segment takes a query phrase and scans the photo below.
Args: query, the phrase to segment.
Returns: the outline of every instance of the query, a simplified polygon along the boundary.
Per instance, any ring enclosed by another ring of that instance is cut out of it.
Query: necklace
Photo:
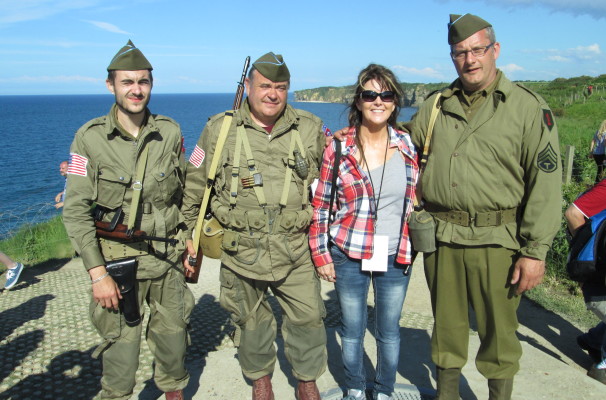
[[[362,145],[361,148],[361,154],[362,160],[364,164],[368,170],[368,176],[370,180],[373,191],[373,198],[375,202],[376,211],[374,216],[375,220],[378,218],[378,214],[379,204],[381,196],[386,161],[389,142],[389,129],[387,135],[384,158],[384,162],[382,166],[382,170],[380,183],[379,190],[378,198],[374,195],[376,194],[374,183],[372,179],[372,176],[370,172],[370,168],[365,156]]]

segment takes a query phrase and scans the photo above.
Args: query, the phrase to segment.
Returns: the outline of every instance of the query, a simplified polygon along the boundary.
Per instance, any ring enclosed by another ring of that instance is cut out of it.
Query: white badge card
[[[379,272],[387,272],[389,236],[383,235],[375,235],[374,237],[373,256],[369,259],[362,259],[362,265],[361,267],[362,271]]]

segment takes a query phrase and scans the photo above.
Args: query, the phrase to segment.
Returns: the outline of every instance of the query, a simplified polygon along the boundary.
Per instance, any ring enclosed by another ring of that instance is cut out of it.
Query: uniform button
[[[160,174],[160,177],[164,177],[165,175],[164,171],[163,173],[162,171]]]
[[[455,124],[455,129],[458,129],[458,124]]]
[[[454,153],[453,154],[454,157],[458,157],[459,155],[460,154],[456,152]]]
[[[119,177],[119,180],[123,181],[124,179],[124,177]]]
[[[453,183],[450,185],[454,188],[458,187],[457,186],[457,183]]]

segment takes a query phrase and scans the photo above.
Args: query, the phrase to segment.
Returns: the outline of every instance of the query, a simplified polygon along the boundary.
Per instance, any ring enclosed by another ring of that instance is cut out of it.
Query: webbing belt
[[[513,208],[511,209],[476,213],[473,218],[468,212],[464,211],[453,210],[441,212],[433,212],[428,210],[435,218],[458,225],[467,227],[470,226],[482,227],[499,226],[503,224],[515,222],[517,217],[517,208]]]

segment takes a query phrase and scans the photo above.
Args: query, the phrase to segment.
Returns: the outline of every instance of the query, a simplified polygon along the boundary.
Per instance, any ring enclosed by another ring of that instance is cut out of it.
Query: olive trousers
[[[515,294],[515,287],[509,284],[516,259],[516,251],[496,246],[487,246],[467,247],[442,243],[438,243],[437,250],[433,253],[425,255],[424,262],[426,277],[431,296],[432,307],[435,321],[431,341],[432,361],[441,369],[463,368],[467,360],[470,323],[469,318],[469,308],[474,309],[481,344],[476,357],[476,367],[483,376],[489,379],[512,379],[519,369],[519,360],[522,354],[522,349],[516,334],[518,323],[516,312],[521,298]]]
[[[281,328],[284,341],[284,351],[287,359],[291,365],[293,376],[301,381],[316,380],[325,371],[327,362],[326,334],[323,322],[326,313],[320,293],[320,282],[311,261],[293,270],[281,281],[263,281],[251,279],[237,274],[222,263],[220,277],[221,282],[220,305],[230,313],[232,320],[237,326],[235,343],[238,348],[238,355],[243,374],[252,381],[273,373],[276,360],[276,349],[274,343],[277,333],[277,325],[270,305],[266,298],[266,293],[269,288],[278,301],[283,313],[283,322]]]
[[[183,271],[174,266],[161,276],[153,279],[137,280],[137,294],[141,315],[141,322],[135,326],[128,326],[119,312],[102,308],[92,300],[90,307],[91,322],[105,341],[95,353],[102,353],[103,375],[101,380],[102,390],[98,397],[102,399],[128,399],[132,394],[136,381],[135,376],[139,363],[139,356],[143,324],[144,303],[148,304],[150,312],[146,333],[146,339],[154,358],[154,381],[159,389],[164,392],[183,389],[189,381],[189,375],[184,365],[188,337],[187,328],[189,318],[195,302],[193,295],[185,282]]]

